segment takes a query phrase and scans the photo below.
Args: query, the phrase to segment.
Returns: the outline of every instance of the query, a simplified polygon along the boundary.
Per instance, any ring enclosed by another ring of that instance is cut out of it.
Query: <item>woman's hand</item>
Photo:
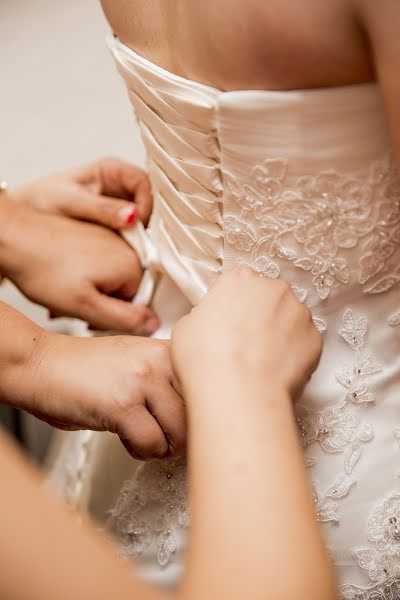
[[[152,209],[152,199],[149,179],[146,173],[140,169],[115,158],[105,158],[94,162],[88,165],[44,178],[17,188],[10,190],[9,194],[15,201],[20,202],[38,211],[90,221],[115,229],[121,229],[131,224],[138,218],[147,225]]]
[[[270,389],[278,387],[288,392],[293,397],[300,393],[318,364],[322,346],[321,337],[315,329],[309,310],[296,299],[288,284],[283,281],[263,278],[250,269],[242,267],[222,275],[203,301],[178,323],[173,333],[172,350],[175,368],[184,389],[190,386],[195,386],[220,373],[228,375],[240,372],[246,377],[263,379]]]
[[[0,204],[0,273],[8,278],[30,299],[48,308],[54,316],[65,316],[83,319],[94,328],[136,334],[150,334],[158,328],[158,319],[150,308],[131,304],[143,274],[136,254],[118,234],[104,227],[67,218],[40,213],[24,205],[16,205],[5,196]]]
[[[290,402],[302,389],[318,362],[321,349],[321,339],[314,326],[309,311],[297,301],[289,286],[282,281],[262,278],[250,269],[241,268],[222,275],[205,299],[177,325],[173,334],[172,349],[174,365],[181,382],[189,416],[190,485],[193,507],[189,569],[183,588],[183,597],[243,599],[249,596],[249,581],[260,598],[298,598],[310,600],[331,599],[335,597],[335,584],[315,514],[314,505]],[[225,586],[234,573],[242,572],[245,556],[252,558],[245,563],[247,580],[238,577],[227,592]],[[303,543],[308,552],[297,551]],[[290,563],[290,577],[286,576]]]
[[[171,365],[169,342],[136,337],[77,338],[42,332],[26,368],[20,372],[18,387],[21,399],[18,405],[39,418],[58,428],[69,430],[86,429],[115,432],[133,457],[142,460],[166,457],[177,457],[183,454],[186,441],[186,428],[184,403],[178,392],[178,388]]]

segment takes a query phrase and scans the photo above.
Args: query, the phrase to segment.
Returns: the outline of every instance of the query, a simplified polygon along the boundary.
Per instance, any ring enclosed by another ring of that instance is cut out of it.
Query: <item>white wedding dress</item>
[[[342,599],[400,600],[400,220],[400,185],[392,160],[388,130],[379,89],[373,84],[316,90],[279,92],[257,91],[224,92],[168,73],[114,39],[109,42],[120,72],[127,85],[148,154],[155,206],[149,230],[138,229],[128,235],[147,268],[139,297],[152,303],[163,321],[158,336],[168,338],[173,324],[204,296],[221,271],[246,263],[268,278],[281,276],[290,282],[297,297],[309,306],[325,341],[322,363],[297,407],[299,433],[315,496],[315,505],[340,582]],[[108,435],[83,432],[69,434],[53,467],[52,478],[69,501],[104,518],[106,508],[111,509],[108,525],[119,541],[122,555],[139,557],[146,578],[172,586],[181,574],[187,528],[190,522],[184,461],[146,463],[138,467]],[[293,516],[289,514],[281,527],[288,527]],[[251,511],[251,503],[242,510]]]

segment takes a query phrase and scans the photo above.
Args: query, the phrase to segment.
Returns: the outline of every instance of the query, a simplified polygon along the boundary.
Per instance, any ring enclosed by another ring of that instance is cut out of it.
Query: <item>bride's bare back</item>
[[[400,79],[397,72],[400,59],[400,0],[288,0],[170,0],[101,0],[104,10],[113,30],[122,41],[153,62],[181,76],[217,87],[222,90],[253,89],[287,90],[355,84],[379,79],[385,99],[396,149],[400,158]]]

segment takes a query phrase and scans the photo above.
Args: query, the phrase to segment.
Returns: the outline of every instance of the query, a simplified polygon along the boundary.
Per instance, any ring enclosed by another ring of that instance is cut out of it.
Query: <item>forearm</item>
[[[266,390],[255,381],[241,380],[236,377],[216,380],[211,375],[207,384],[195,385],[187,400],[190,407],[190,460],[193,519],[189,555],[189,564],[182,597],[200,599],[207,597],[232,600],[245,598],[283,600],[294,597],[300,600],[329,600],[334,597],[332,576],[314,513],[313,503],[297,438],[290,401],[282,390]]]
[[[238,385],[238,380],[214,382],[189,399],[192,430],[190,457],[193,517],[187,574],[177,599],[199,600],[204,598],[282,600],[292,597],[302,600],[331,600],[333,596],[331,577],[314,516],[288,400],[283,393],[276,393],[265,411],[263,407],[264,391],[253,384]],[[76,520],[41,489],[40,480],[0,435],[0,477],[5,484],[1,495],[0,526],[2,533],[0,541],[0,596],[37,600],[70,600],[76,597],[100,600],[112,597],[121,600],[134,596],[144,600],[158,600],[162,596],[155,589],[138,581],[113,557],[111,549],[89,524],[77,525]],[[307,548],[307,552],[299,552],[299,548]],[[55,556],[54,547],[60,550]]]
[[[143,600],[161,600],[161,595],[156,590],[134,578],[130,569],[124,567],[116,557],[116,551],[95,530],[89,523],[79,524],[77,519],[70,514],[42,489],[41,482],[35,471],[22,458],[0,432],[0,476],[3,483],[2,487],[0,509],[0,526],[2,533],[0,537],[0,597],[18,600],[70,600],[81,598],[88,600],[129,600],[136,598]]]
[[[35,371],[35,365],[39,362],[43,341],[47,334],[43,329],[14,309],[0,302],[0,362],[1,366],[0,375],[0,402],[22,409],[32,408],[32,399],[35,393],[33,377],[32,376]]]

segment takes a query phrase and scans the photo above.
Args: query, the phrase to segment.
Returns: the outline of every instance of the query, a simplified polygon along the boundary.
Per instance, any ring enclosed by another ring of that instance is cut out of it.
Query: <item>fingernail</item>
[[[122,226],[125,226],[130,224],[134,222],[137,216],[137,208],[134,206],[128,206],[119,210],[118,215],[119,219],[122,224]]]

